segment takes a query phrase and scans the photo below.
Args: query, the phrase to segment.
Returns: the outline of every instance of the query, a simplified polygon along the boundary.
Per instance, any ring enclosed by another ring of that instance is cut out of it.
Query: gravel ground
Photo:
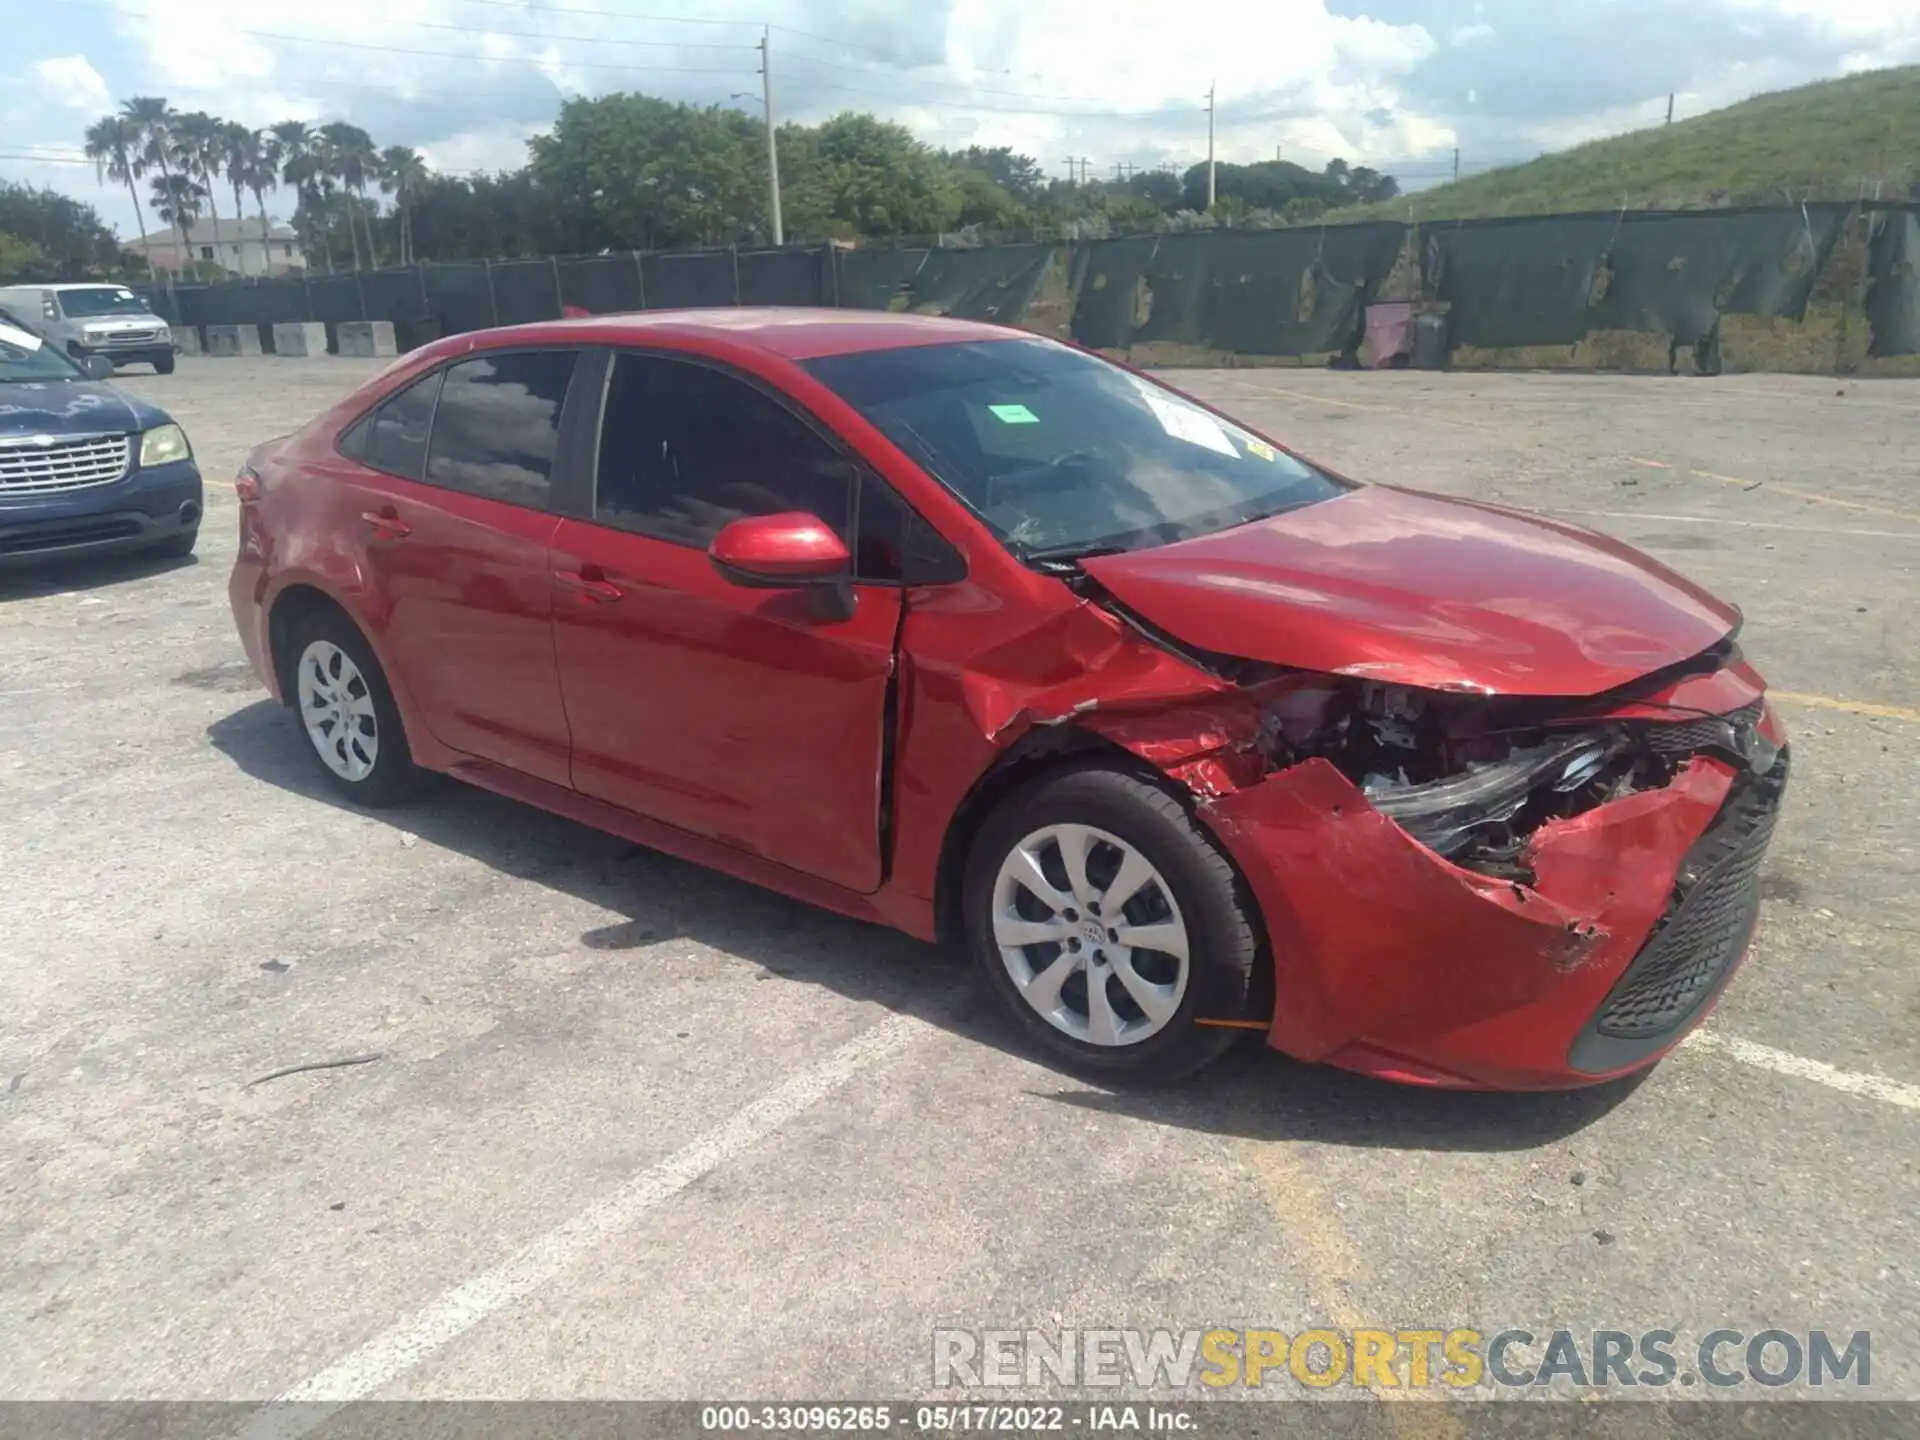
[[[933,1328],[1392,1326],[1872,1332],[1873,1394],[1920,1400],[1920,970],[1920,668],[1911,634],[1920,546],[1920,385],[1753,376],[1708,381],[1588,376],[1184,372],[1172,378],[1343,472],[1547,509],[1626,538],[1742,605],[1748,653],[1777,686],[1796,743],[1795,784],[1766,877],[1761,940],[1706,1033],[1640,1083],[1561,1097],[1434,1096],[1297,1065],[1250,1045],[1196,1083],[1149,1097],[1087,1087],[1033,1061],[955,959],[458,785],[378,817],[340,809],[318,789],[295,730],[246,672],[224,598],[236,527],[229,478],[250,444],[290,429],[376,367],[343,361],[184,361],[174,377],[124,377],[187,426],[212,484],[200,558],[183,566],[112,562],[0,578],[0,1230],[0,1398],[261,1398],[287,1393],[435,1397],[897,1396],[930,1392]],[[285,1065],[378,1053],[378,1061],[245,1086]]]

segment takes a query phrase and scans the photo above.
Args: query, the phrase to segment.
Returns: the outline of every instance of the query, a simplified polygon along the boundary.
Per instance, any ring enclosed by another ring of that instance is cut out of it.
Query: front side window
[[[4,315],[0,315],[0,384],[79,380],[83,373],[63,354],[34,334],[9,323]]]
[[[825,357],[806,362],[811,372],[855,407],[903,451],[967,504],[1016,556],[1033,559],[1145,547],[1228,528],[1343,493],[1341,483],[1179,396],[1094,356],[1045,340],[1011,339],[911,347]]]
[[[726,524],[745,516],[791,512],[812,513],[846,539],[853,467],[850,462],[795,415],[744,381],[700,364],[624,353],[616,357],[608,384],[597,464],[595,518],[600,523],[684,545],[706,547]]]
[[[424,480],[433,485],[532,508],[545,508],[550,494],[552,469],[558,450],[561,414],[578,357],[570,351],[488,353],[449,367],[434,418]]]
[[[373,468],[404,479],[418,480],[422,477],[435,403],[444,374],[436,371],[395,394],[382,404],[375,413],[366,441],[365,463]]]

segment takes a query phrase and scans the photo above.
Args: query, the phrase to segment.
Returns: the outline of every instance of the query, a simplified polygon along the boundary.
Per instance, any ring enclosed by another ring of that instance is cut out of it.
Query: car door
[[[550,541],[559,522],[550,504],[577,350],[487,351],[437,371],[392,397],[344,440],[381,479],[358,513],[347,518],[360,535],[364,570],[389,657],[433,736],[453,749],[562,785],[568,784],[570,741],[553,652]]]
[[[901,587],[855,573],[851,616],[831,615],[813,591],[742,588],[719,576],[705,549],[724,525],[744,515],[805,511],[852,537],[858,466],[841,446],[757,383],[693,359],[624,352],[610,357],[590,519],[566,519],[552,541],[558,584],[553,641],[573,743],[572,780],[579,791],[854,890],[869,893],[881,883],[880,809],[888,692],[901,607]]]

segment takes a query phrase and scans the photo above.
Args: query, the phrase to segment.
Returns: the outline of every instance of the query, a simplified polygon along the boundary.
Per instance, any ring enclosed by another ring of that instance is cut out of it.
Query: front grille
[[[1648,745],[1657,752],[1673,755],[1687,755],[1724,743],[1727,724],[1732,724],[1737,731],[1742,725],[1757,725],[1761,717],[1764,702],[1756,700],[1721,717],[1705,717],[1672,724],[1658,723],[1648,726],[1645,733]]]
[[[150,345],[160,341],[167,332],[159,329],[145,329],[113,332],[107,333],[91,343],[104,348],[121,348]]]
[[[127,475],[131,460],[131,437],[122,435],[58,440],[49,445],[13,445],[0,443],[0,503],[17,496],[50,494],[114,483]]]
[[[1676,881],[1677,901],[1608,996],[1594,1023],[1599,1034],[1619,1039],[1644,1039],[1668,1032],[1692,1014],[1707,999],[1747,945],[1758,914],[1758,876],[1779,811],[1787,777],[1788,757],[1784,749],[1766,776],[1743,776],[1714,824],[1689,852]]]

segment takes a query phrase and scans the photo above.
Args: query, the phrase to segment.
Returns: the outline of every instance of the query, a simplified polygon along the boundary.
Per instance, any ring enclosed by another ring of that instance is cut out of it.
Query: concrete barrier
[[[386,321],[360,321],[356,322],[338,322],[339,355],[357,357],[391,357],[398,354],[393,323]]]
[[[241,325],[209,325],[205,327],[205,353],[210,356],[260,356],[263,352],[257,325]]]
[[[301,357],[324,356],[327,352],[326,326],[321,322],[283,322],[272,325],[274,353],[282,357]]]
[[[203,353],[201,339],[198,329],[190,326],[174,326],[170,328],[171,339],[180,355],[198,356]]]

